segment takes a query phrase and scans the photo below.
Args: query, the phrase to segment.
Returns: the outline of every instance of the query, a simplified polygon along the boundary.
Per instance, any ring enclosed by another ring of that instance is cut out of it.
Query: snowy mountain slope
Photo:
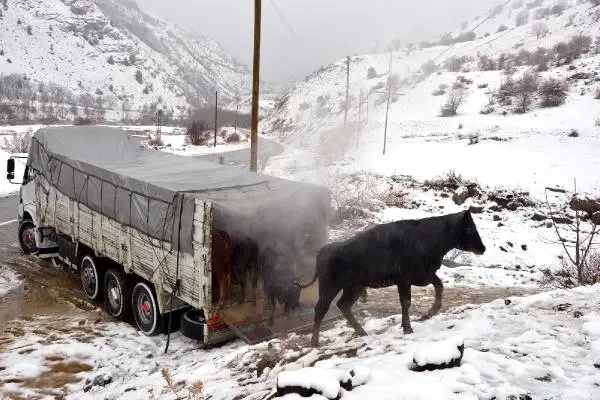
[[[131,1],[103,0],[15,0],[3,3],[0,27],[0,74],[24,74],[35,82],[54,83],[69,89],[76,95],[89,94],[93,96],[102,96],[111,103],[113,109],[119,109],[123,106],[136,110],[144,104],[161,103],[169,107],[183,110],[191,104],[198,104],[213,98],[215,89],[219,90],[221,99],[225,103],[250,92],[251,78],[247,68],[225,52],[217,42],[201,35],[183,30],[170,23],[143,12]]]
[[[582,134],[595,132],[595,119],[599,111],[594,82],[600,62],[593,40],[600,32],[600,7],[593,7],[589,1],[528,1],[512,0],[501,9],[492,10],[487,16],[473,22],[474,40],[442,46],[423,43],[392,54],[392,85],[396,94],[392,96],[389,114],[388,139],[392,141],[401,137],[458,133],[457,129],[462,120],[466,128],[480,131],[529,131],[563,133],[567,130],[578,129]],[[346,60],[342,59],[312,74],[283,96],[262,123],[262,130],[291,144],[309,149],[319,147],[330,138],[335,136],[339,142],[353,140],[357,130],[356,123],[361,119],[361,142],[382,141],[386,103],[385,94],[390,54],[368,54],[351,57],[349,93],[348,128],[343,130],[346,80]],[[514,76],[517,80],[523,70],[540,65],[531,54],[539,47],[544,47],[543,58],[548,70],[541,69],[542,77],[568,78],[578,74],[580,79],[570,79],[566,104],[559,107],[542,109],[533,103],[531,112],[518,116],[510,111],[507,116],[502,116],[505,109],[498,109],[490,115],[481,115],[481,111],[489,104],[491,96],[506,78],[501,60],[516,67]],[[474,82],[460,85],[466,88],[465,99],[455,118],[442,118],[438,115],[450,89],[460,75]],[[590,36],[592,42],[574,58],[568,51],[572,44],[560,45],[583,33]],[[528,10],[529,20],[517,27],[516,15]],[[467,32],[462,31],[436,42],[452,43],[452,38],[467,37]],[[482,58],[495,60],[492,67],[482,64]],[[546,33],[540,34],[539,23],[548,29]],[[443,95],[435,96],[441,85],[444,89]],[[535,19],[550,12],[546,17]]]

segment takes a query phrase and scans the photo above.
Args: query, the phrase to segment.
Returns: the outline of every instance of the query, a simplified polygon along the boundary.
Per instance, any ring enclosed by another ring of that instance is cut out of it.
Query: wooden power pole
[[[390,51],[389,69],[388,74],[388,79],[387,83],[388,87],[386,111],[385,122],[384,132],[383,145],[383,155],[387,154],[386,153],[387,130],[388,120],[389,108],[391,93],[391,89],[392,59],[392,51]]]
[[[253,73],[252,99],[251,120],[251,147],[250,170],[255,172],[257,171],[258,151],[258,128],[259,94],[260,53],[261,31],[261,0],[255,0],[254,28]]]
[[[350,60],[350,56],[347,56],[346,65],[346,72],[347,76],[346,89],[345,104],[344,123],[344,127],[346,127],[347,123],[347,118],[349,102],[349,74]]]
[[[217,139],[218,121],[218,91],[215,91],[215,111],[214,130],[214,147],[218,146],[217,145]]]

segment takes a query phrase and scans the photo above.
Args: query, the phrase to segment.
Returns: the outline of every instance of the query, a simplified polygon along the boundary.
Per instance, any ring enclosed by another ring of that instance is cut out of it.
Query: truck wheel
[[[32,254],[36,254],[38,251],[34,233],[35,226],[31,220],[25,220],[20,224],[19,231],[19,241],[21,248],[25,254],[31,255]]]
[[[145,336],[155,336],[161,332],[161,317],[157,305],[156,297],[150,287],[145,282],[138,282],[135,286],[132,293],[132,305],[134,318],[139,329]]]
[[[97,260],[93,257],[88,255],[83,258],[80,267],[80,278],[83,290],[87,297],[92,300],[101,300],[103,293],[100,271],[97,265]]]
[[[203,311],[195,309],[191,309],[184,312],[181,317],[180,324],[180,332],[185,336],[189,338],[194,340],[203,341],[204,335],[204,326],[206,322]]]
[[[104,304],[107,312],[114,317],[123,320],[128,318],[131,313],[131,292],[123,273],[117,269],[112,268],[107,270],[104,276]]]

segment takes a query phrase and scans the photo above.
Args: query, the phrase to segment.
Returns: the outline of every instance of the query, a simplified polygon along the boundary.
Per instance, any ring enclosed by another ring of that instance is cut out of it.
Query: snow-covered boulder
[[[452,199],[456,205],[462,205],[466,200],[469,196],[469,191],[467,187],[465,186],[461,186],[457,188],[453,194]]]
[[[418,346],[413,355],[414,370],[418,372],[449,368],[460,366],[461,361],[464,353],[464,339],[460,336],[454,336],[452,338],[433,343],[425,343]]]
[[[340,399],[343,393],[342,388],[347,391],[351,391],[355,387],[363,385],[367,382],[370,376],[370,370],[366,367],[358,365],[353,367],[350,371],[338,369],[333,369],[313,367],[308,367],[293,371],[284,371],[279,374],[277,380],[276,396],[279,397],[294,393],[304,397],[309,397],[315,394],[334,400]]]
[[[293,371],[284,371],[279,374],[277,380],[277,395],[278,397],[293,393],[298,394],[303,397],[309,397],[315,394],[318,394],[332,400],[337,400],[341,398],[341,388],[340,383],[335,374],[331,373],[326,370],[313,367],[308,367]]]

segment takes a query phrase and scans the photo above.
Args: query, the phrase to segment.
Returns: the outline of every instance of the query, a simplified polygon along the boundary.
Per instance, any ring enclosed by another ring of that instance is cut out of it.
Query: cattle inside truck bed
[[[249,237],[262,249],[275,243],[286,245],[301,268],[288,274],[307,277],[313,273],[315,252],[326,243],[330,209],[330,194],[326,188],[249,172],[235,167],[218,165],[192,158],[142,148],[136,140],[120,129],[87,126],[40,129],[33,137],[23,188],[33,186],[35,190],[23,190],[24,196],[33,192],[20,209],[19,216],[24,232],[35,232],[37,247],[30,252],[45,257],[56,257],[80,272],[85,293],[94,300],[103,298],[109,314],[121,318],[132,312],[141,331],[149,336],[158,333],[160,316],[175,308],[189,306],[204,311],[206,321],[218,321],[213,295],[212,236],[214,230],[222,230],[234,238]],[[224,305],[230,307],[238,302],[234,289]],[[204,325],[204,341],[211,342],[210,323]]]

